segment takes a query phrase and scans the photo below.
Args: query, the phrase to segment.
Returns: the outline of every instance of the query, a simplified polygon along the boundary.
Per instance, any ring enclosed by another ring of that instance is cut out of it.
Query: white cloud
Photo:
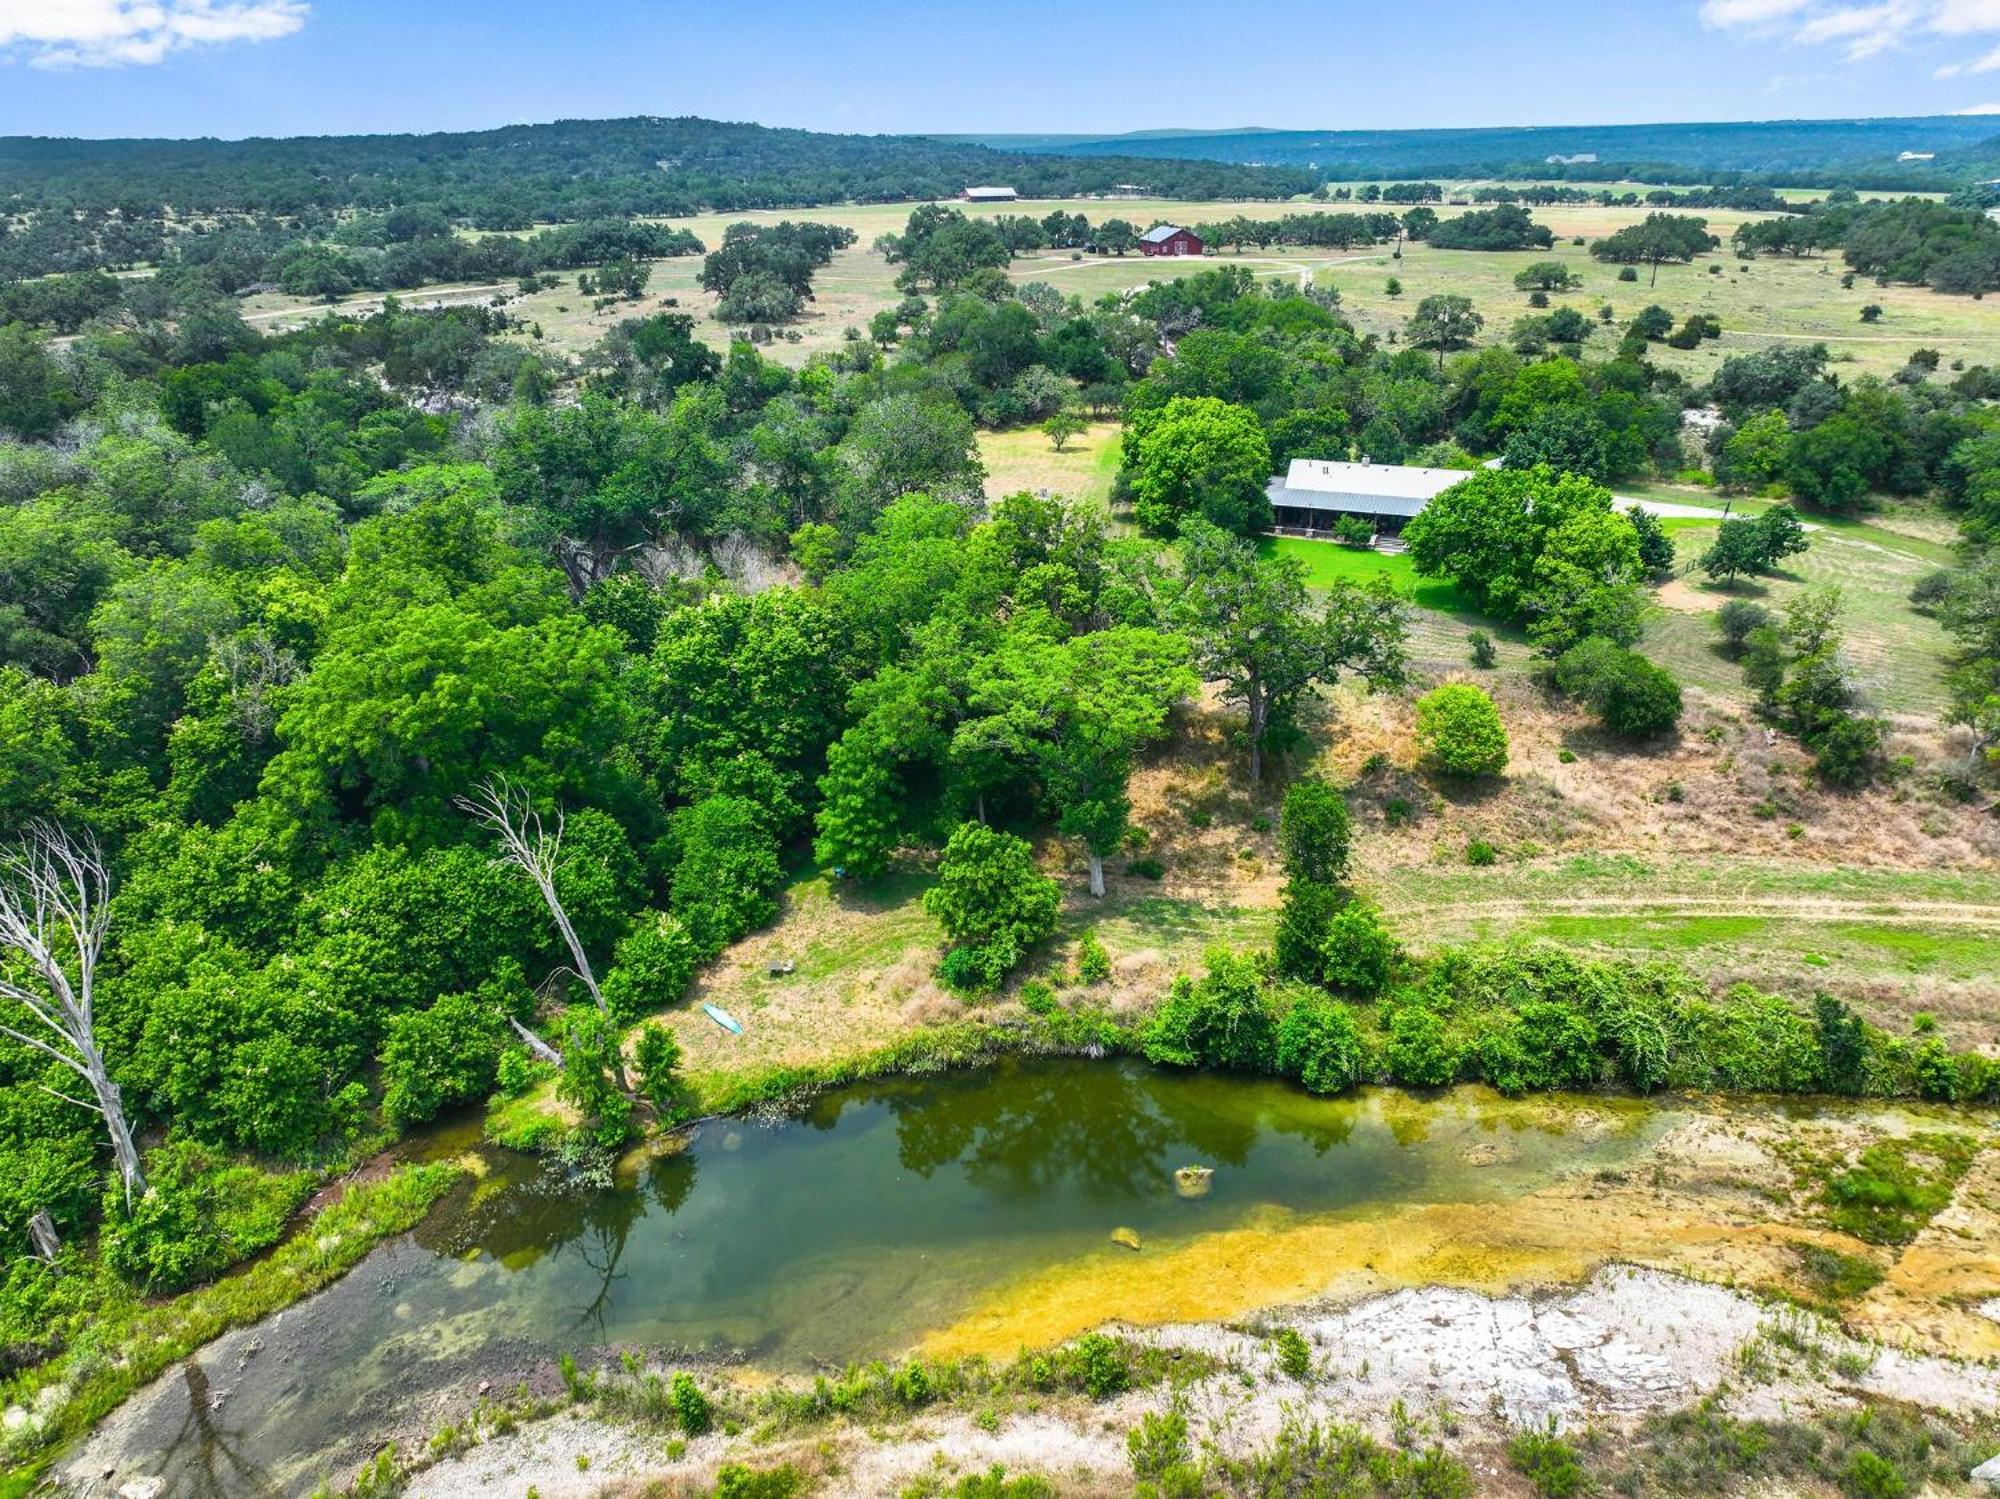
[[[0,56],[20,56],[44,68],[112,67],[158,63],[174,52],[195,46],[271,40],[293,34],[304,25],[310,10],[306,0],[0,0]]]
[[[1966,61],[1947,64],[1935,70],[1935,76],[1941,79],[1965,75],[1975,75],[2000,71],[2000,45],[1978,57]]]
[[[1859,62],[1906,47],[1937,46],[1956,39],[1995,38],[1993,49],[1977,57],[1946,62],[1934,71],[1938,79],[2000,70],[2000,0],[1819,0],[1703,0],[1698,13],[1704,26],[1762,36],[1778,36],[1800,46],[1837,45],[1849,61]]]
[[[1805,9],[1809,0],[1704,0],[1700,13],[1703,23],[1709,27],[1724,28],[1765,26]]]
[[[1961,116],[1977,116],[2000,115],[2000,102],[1989,102],[1953,111],[1953,114]]]

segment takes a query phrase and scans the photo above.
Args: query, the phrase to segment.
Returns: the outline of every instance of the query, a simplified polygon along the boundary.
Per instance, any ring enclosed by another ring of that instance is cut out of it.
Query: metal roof
[[[1292,460],[1284,481],[1288,490],[1364,495],[1426,500],[1470,476],[1462,470],[1299,458]]]
[[[1270,480],[1266,494],[1272,505],[1332,512],[1408,517],[1418,515],[1435,495],[1470,476],[1465,471],[1302,458],[1292,460],[1286,476]]]
[[[1139,236],[1142,243],[1161,243],[1180,233],[1186,232],[1193,233],[1182,226],[1162,224],[1149,229]]]

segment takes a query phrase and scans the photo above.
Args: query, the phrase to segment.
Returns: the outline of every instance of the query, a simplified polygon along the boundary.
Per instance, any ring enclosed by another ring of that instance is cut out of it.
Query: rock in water
[[[1142,1241],[1137,1231],[1127,1226],[1121,1226],[1114,1229],[1110,1235],[1112,1242],[1136,1251],[1141,1249]]]
[[[1214,1174],[1213,1168],[1189,1165],[1176,1169],[1174,1173],[1174,1189],[1179,1197],[1191,1200],[1206,1197],[1211,1191]]]

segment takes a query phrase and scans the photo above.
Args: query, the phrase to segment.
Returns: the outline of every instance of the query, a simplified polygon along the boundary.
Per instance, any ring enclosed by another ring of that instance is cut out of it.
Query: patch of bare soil
[[[1319,1303],[1251,1328],[1192,1322],[1138,1332],[1147,1341],[1215,1359],[1220,1371],[1167,1391],[1140,1391],[1097,1406],[1062,1398],[980,1419],[951,1411],[865,1432],[843,1423],[802,1438],[759,1443],[710,1437],[671,1457],[657,1440],[649,1459],[633,1454],[631,1434],[567,1415],[500,1438],[422,1473],[406,1491],[415,1499],[450,1499],[533,1488],[545,1497],[698,1495],[722,1461],[791,1462],[816,1476],[815,1492],[833,1499],[894,1494],[917,1478],[981,1472],[993,1466],[1047,1475],[1065,1495],[1128,1494],[1132,1478],[1123,1434],[1172,1400],[1185,1412],[1194,1442],[1238,1458],[1268,1443],[1286,1420],[1357,1423],[1378,1439],[1440,1440],[1471,1459],[1483,1492],[1514,1492],[1499,1455],[1509,1435],[1523,1425],[1591,1428],[1602,1437],[1630,1433],[1644,1417],[1716,1394],[1734,1415],[1793,1418],[1850,1407],[1858,1395],[1886,1398],[1966,1416],[2000,1412],[2000,1372],[1921,1354],[1892,1352],[1779,1313],[1739,1291],[1633,1266],[1613,1266],[1568,1292],[1494,1295],[1435,1286]],[[1277,1324],[1296,1328],[1311,1352],[1303,1379],[1280,1370],[1270,1332]],[[590,1475],[618,1474],[607,1486],[585,1482],[578,1456],[589,1459]]]

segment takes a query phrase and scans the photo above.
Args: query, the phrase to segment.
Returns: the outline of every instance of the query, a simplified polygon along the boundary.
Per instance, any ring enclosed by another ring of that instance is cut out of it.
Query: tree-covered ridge
[[[1282,197],[1311,188],[1311,172],[1203,161],[1111,156],[1082,160],[1006,151],[918,136],[842,135],[684,117],[571,120],[462,133],[215,140],[87,140],[20,137],[0,139],[0,200],[16,210],[53,207],[151,217],[163,206],[183,215],[389,209],[423,203],[484,227],[506,228],[611,215],[679,215],[848,201],[891,201],[951,197],[970,184],[1003,182],[1035,197],[1109,192],[1120,182],[1141,182],[1155,195],[1192,198]]]
[[[1223,132],[1170,131],[1096,139],[1067,136],[968,137],[1000,145],[1078,155],[1180,156],[1224,161],[1310,164],[1331,178],[1351,180],[1428,177],[1571,178],[1672,183],[1746,180],[1805,186],[1841,186],[1909,190],[1970,180],[1977,164],[1992,157],[1992,123],[1966,115],[1907,119],[1702,122],[1631,125],[1382,130],[1247,130]],[[1906,150],[1935,151],[1936,162],[1898,163],[1897,156]]]

